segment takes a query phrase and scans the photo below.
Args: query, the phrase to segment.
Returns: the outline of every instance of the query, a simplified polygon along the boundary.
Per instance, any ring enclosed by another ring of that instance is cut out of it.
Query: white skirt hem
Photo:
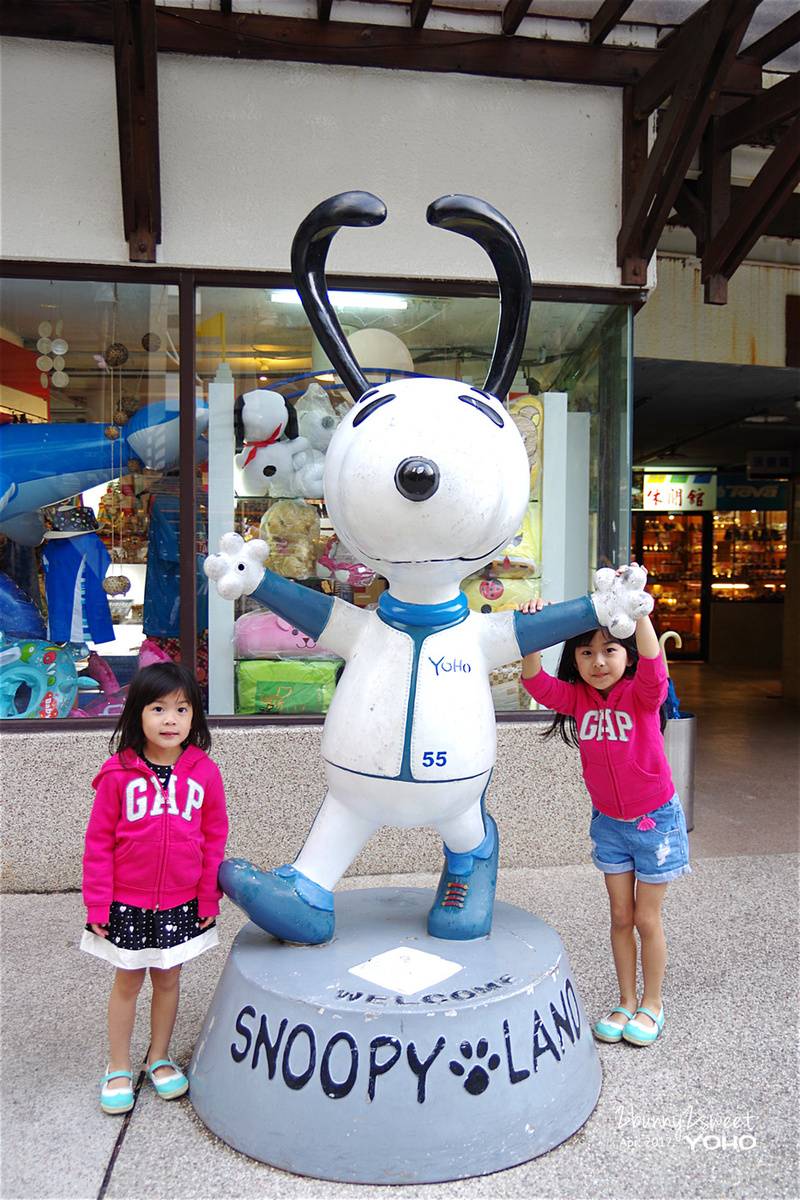
[[[78,947],[83,951],[108,962],[115,967],[126,970],[135,970],[143,968],[169,969],[190,960],[219,944],[218,932],[216,927],[202,931],[198,936],[170,948],[163,949],[155,947],[138,950],[124,949],[88,930],[84,930]]]

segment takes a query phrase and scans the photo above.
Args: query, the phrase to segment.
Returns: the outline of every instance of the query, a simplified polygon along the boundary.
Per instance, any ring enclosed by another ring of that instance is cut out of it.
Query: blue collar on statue
[[[455,625],[466,619],[469,611],[467,597],[462,591],[453,599],[439,604],[429,605],[414,604],[397,600],[388,590],[381,593],[378,603],[378,614],[384,622],[399,629],[405,626],[433,628],[442,628]]]

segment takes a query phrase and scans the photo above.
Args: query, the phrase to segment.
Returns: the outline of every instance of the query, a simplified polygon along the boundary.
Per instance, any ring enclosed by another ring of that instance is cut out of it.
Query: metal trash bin
[[[676,788],[685,814],[687,830],[692,830],[694,826],[694,795],[696,736],[696,718],[694,714],[686,713],[674,718],[668,718],[664,731],[665,752]]]

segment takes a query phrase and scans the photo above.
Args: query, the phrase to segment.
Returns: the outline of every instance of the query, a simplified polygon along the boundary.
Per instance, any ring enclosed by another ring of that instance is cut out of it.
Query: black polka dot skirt
[[[197,956],[218,943],[218,936],[215,923],[203,930],[199,929],[198,902],[196,898],[169,910],[148,910],[115,901],[111,904],[107,938],[103,938],[93,932],[87,923],[79,948],[120,968],[132,970],[147,967],[168,969]]]

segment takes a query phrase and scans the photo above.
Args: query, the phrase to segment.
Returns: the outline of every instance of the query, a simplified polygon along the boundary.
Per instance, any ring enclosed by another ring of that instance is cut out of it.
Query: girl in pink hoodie
[[[186,1093],[189,1081],[167,1054],[178,1008],[180,965],[218,943],[215,921],[221,896],[216,877],[224,855],[228,826],[224,791],[219,770],[205,752],[211,744],[197,681],[185,667],[173,662],[161,662],[142,668],[133,678],[124,707],[111,740],[112,755],[94,779],[95,797],[86,834],[83,862],[83,895],[88,917],[80,948],[111,963],[117,969],[108,1008],[110,1062],[101,1084],[101,1107],[110,1114],[130,1111],[134,1102],[130,1049],[137,999],[149,967],[152,985],[151,1042],[145,1069],[159,1096],[170,1100]]]
[[[668,881],[690,871],[685,817],[672,780],[661,731],[660,712],[669,684],[658,641],[649,616],[638,620],[634,637],[619,640],[600,627],[565,642],[556,679],[542,670],[538,651],[523,658],[522,684],[537,701],[558,714],[544,736],[560,733],[564,741],[580,750],[584,779],[592,800],[591,836],[593,861],[604,874],[611,910],[611,942],[621,1001],[593,1030],[601,1041],[650,1045],[659,1036],[664,1020],[661,990],[666,964],[666,942],[660,913]],[[640,1005],[637,996],[637,930],[640,938],[643,993]],[[528,601],[522,609],[536,612],[542,601]]]

